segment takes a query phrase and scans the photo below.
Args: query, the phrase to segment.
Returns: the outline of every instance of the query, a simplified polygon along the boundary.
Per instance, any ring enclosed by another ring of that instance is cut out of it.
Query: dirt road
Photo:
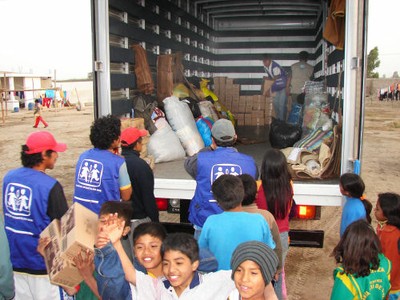
[[[367,100],[362,173],[366,186],[367,197],[375,204],[378,192],[391,191],[400,193],[399,177],[400,173],[400,102],[382,102]],[[329,255],[338,240],[341,209],[329,207],[322,210],[321,220],[311,221],[295,221],[291,223],[291,228],[312,229],[320,229],[325,231],[324,249],[290,248],[287,260],[286,269],[288,295],[290,300],[301,299],[329,299],[331,288],[333,283],[332,272],[335,266],[333,259]],[[58,179],[64,187],[67,199],[72,199],[75,165],[80,153],[91,147],[88,137],[90,125],[93,119],[93,113],[91,107],[87,107],[84,111],[77,111],[73,109],[64,108],[60,110],[51,109],[44,112],[44,117],[49,124],[48,130],[54,134],[57,140],[67,143],[69,149],[64,153],[60,153],[56,168],[48,173]],[[9,169],[20,167],[20,149],[28,134],[38,129],[32,128],[33,122],[33,112],[22,110],[17,113],[8,113],[5,123],[0,123],[0,153],[1,157],[0,172],[0,180]]]

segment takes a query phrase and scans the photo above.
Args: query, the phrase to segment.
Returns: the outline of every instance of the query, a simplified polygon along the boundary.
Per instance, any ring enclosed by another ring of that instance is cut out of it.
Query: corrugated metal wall
[[[234,79],[234,84],[241,84],[241,95],[248,95],[260,93],[262,78],[264,74],[262,62],[262,54],[270,53],[277,62],[287,70],[297,60],[298,53],[304,50],[310,53],[309,63],[314,66],[315,77],[320,80],[326,80],[327,88],[332,101],[338,83],[339,71],[342,67],[343,52],[328,46],[322,38],[323,22],[324,17],[321,13],[313,24],[313,28],[287,28],[248,30],[226,30],[221,23],[213,21],[202,11],[196,10],[196,4],[207,1],[165,1],[145,0],[139,1],[109,0],[110,18],[110,43],[111,83],[113,106],[113,114],[120,114],[130,112],[129,102],[125,100],[131,98],[135,91],[136,83],[134,72],[134,54],[132,48],[133,44],[140,43],[147,50],[149,63],[156,83],[156,59],[158,54],[175,53],[179,51],[184,54],[184,59],[185,74],[188,78],[193,76],[202,77],[227,76]],[[217,27],[222,30],[213,30]]]

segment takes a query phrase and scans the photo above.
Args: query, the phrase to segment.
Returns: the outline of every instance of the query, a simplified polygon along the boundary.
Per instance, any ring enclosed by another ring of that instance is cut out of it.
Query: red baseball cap
[[[122,146],[128,146],[135,142],[141,137],[147,136],[148,135],[148,131],[147,130],[143,130],[132,127],[129,127],[122,131],[121,136],[121,142]]]
[[[44,131],[36,131],[38,132],[34,132],[29,135],[26,141],[26,145],[28,148],[28,150],[24,152],[27,154],[32,154],[39,153],[45,150],[52,150],[58,152],[63,152],[65,151],[67,147],[65,143],[58,143],[50,132]]]

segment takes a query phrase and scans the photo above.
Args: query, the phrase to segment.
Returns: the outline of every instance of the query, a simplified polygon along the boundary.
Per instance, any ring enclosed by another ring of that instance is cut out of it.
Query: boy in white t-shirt
[[[164,277],[158,278],[153,278],[135,269],[123,249],[120,240],[121,232],[125,225],[119,221],[117,215],[113,215],[109,223],[108,229],[98,234],[96,245],[97,250],[96,255],[102,256],[103,263],[98,265],[98,272],[102,273],[106,272],[112,274],[112,276],[120,276],[122,269],[125,274],[125,279],[132,285],[141,290],[143,299],[196,299],[225,300],[234,289],[234,284],[231,278],[231,271],[219,271],[214,273],[200,274],[197,270],[199,263],[199,250],[197,242],[192,235],[184,233],[177,233],[169,234],[163,242],[161,251],[163,259],[162,265]]]

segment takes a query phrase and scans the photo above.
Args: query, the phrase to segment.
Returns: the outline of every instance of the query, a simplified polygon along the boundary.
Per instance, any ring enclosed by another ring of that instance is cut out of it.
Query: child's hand
[[[48,237],[43,237],[45,238],[40,238],[39,241],[37,248],[37,250],[43,257],[45,256],[45,252],[44,251],[47,245],[50,243],[51,239]]]
[[[94,262],[93,264],[94,259],[93,252],[88,249],[84,250],[86,251],[83,250],[74,257],[73,260],[77,268],[84,279],[88,278],[93,276],[94,268]]]
[[[108,218],[102,220],[103,224],[99,233],[98,234],[96,242],[96,247],[101,248],[105,246],[110,240],[113,244],[118,241],[119,241],[122,236],[123,230],[125,226],[125,221],[120,220],[117,213],[113,214],[110,214]]]
[[[95,246],[100,249],[104,247],[110,240],[108,236],[105,232],[99,232],[96,239]]]

